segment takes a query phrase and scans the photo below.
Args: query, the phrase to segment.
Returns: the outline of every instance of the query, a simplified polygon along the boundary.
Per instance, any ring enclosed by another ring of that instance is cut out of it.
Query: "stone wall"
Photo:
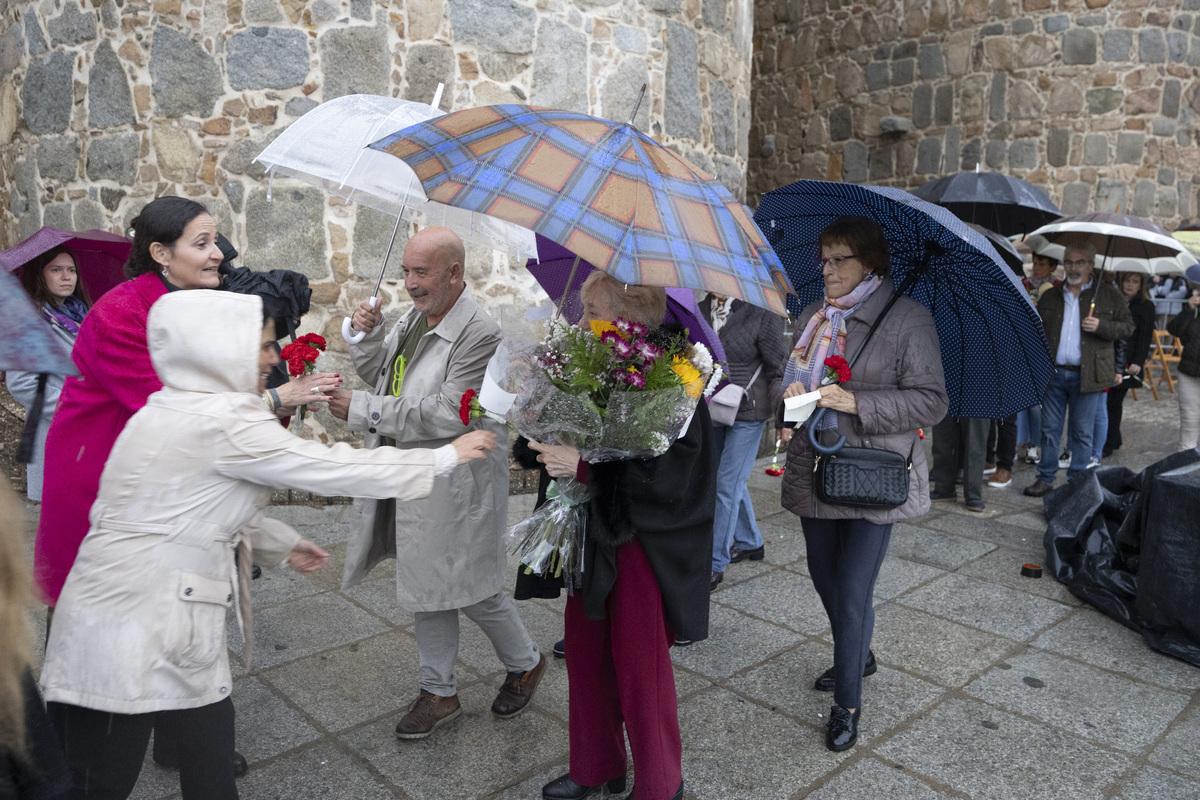
[[[224,233],[242,250],[242,263],[255,268],[296,268],[309,276],[315,305],[303,328],[324,332],[335,350],[328,363],[347,375],[339,329],[341,317],[369,293],[392,231],[392,221],[379,213],[337,201],[300,183],[276,178],[270,202],[265,174],[252,160],[280,130],[320,102],[357,91],[430,102],[439,81],[447,85],[440,107],[447,111],[482,104],[521,102],[582,111],[624,122],[643,83],[649,84],[636,124],[722,179],[736,195],[743,197],[750,111],[751,0],[112,0],[0,0],[0,224],[0,249],[45,226],[122,230],[146,201],[168,193],[192,197],[208,204]],[[478,297],[502,320],[517,318],[539,294],[525,270],[499,253],[472,252],[467,277]],[[388,280],[382,293],[391,319],[408,307],[399,281]]]
[[[804,177],[914,187],[938,176],[976,168],[1009,173],[1042,186],[1066,214],[1119,210],[1154,219],[1171,230],[1184,218],[1197,216],[1200,168],[1200,0],[869,0],[855,4],[836,0],[757,0],[749,191],[752,196]]]

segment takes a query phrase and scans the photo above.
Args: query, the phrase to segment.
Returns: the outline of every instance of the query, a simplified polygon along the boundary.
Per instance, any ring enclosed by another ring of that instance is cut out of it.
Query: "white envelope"
[[[813,391],[808,393],[784,399],[784,421],[799,424],[804,423],[816,409],[817,403],[821,396],[820,391]]]

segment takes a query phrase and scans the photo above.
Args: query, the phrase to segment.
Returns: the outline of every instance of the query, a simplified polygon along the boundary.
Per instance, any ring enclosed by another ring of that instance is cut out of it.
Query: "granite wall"
[[[1172,230],[1183,218],[1197,217],[1200,180],[1200,0],[870,0],[853,4],[839,0],[756,0],[755,51],[748,191],[752,196],[804,177],[915,187],[936,176],[977,168],[1008,173],[1042,186],[1067,214],[1117,210],[1151,218]]]

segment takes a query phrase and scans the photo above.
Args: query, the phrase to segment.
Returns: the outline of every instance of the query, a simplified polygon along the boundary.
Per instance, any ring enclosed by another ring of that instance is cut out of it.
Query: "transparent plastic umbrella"
[[[403,220],[427,226],[438,225],[449,227],[461,236],[465,243],[504,251],[521,260],[537,254],[533,232],[503,220],[445,204],[429,201],[415,172],[402,161],[366,147],[374,141],[418,123],[444,115],[436,106],[442,92],[440,86],[431,105],[389,97],[370,95],[350,95],[331,100],[306,113],[269,144],[255,159],[267,169],[271,183],[276,174],[295,178],[332,194],[396,217],[396,231]],[[375,305],[391,248],[390,243],[371,301]],[[348,319],[343,324],[343,336],[349,341],[359,341],[363,335],[350,332]]]

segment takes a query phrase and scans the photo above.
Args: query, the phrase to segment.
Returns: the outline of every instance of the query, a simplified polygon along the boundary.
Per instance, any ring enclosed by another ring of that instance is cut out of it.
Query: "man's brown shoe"
[[[1043,497],[1054,489],[1051,485],[1039,480],[1023,490],[1024,495],[1039,498]]]
[[[501,687],[492,705],[493,714],[501,718],[510,718],[523,711],[532,698],[547,665],[544,655],[540,654],[538,664],[532,669],[522,673],[508,673],[507,678]]]
[[[457,695],[443,697],[421,690],[420,694],[410,707],[409,712],[400,720],[394,732],[398,738],[407,740],[422,739],[428,737],[436,727],[461,715],[461,708]]]

